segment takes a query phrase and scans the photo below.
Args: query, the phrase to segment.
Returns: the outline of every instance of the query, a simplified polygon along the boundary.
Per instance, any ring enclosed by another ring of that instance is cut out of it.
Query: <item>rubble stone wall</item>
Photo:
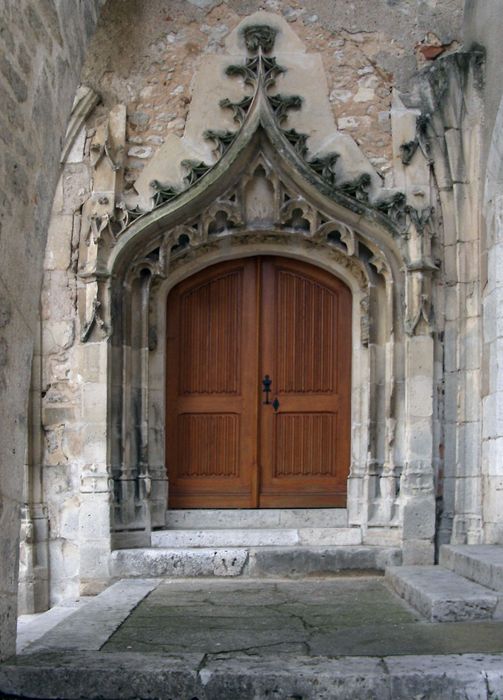
[[[14,1],[7,0],[0,5],[0,143],[2,152],[0,202],[0,395],[0,421],[2,438],[0,444],[0,626],[0,659],[14,652],[16,609],[19,515],[22,494],[27,432],[27,405],[33,341],[38,332],[38,315],[43,259],[48,221],[58,175],[61,145],[89,39],[95,28],[101,0],[87,0],[83,3]]]
[[[109,3],[104,12],[83,75],[83,81],[102,96],[105,107],[109,108],[118,102],[126,104],[128,117],[126,183],[132,184],[170,133],[182,136],[190,104],[192,79],[208,53],[223,53],[225,38],[245,16],[260,9],[277,13],[285,18],[310,52],[321,52],[329,88],[329,97],[338,129],[352,136],[388,184],[392,187],[392,156],[390,112],[393,89],[406,90],[408,80],[418,69],[431,62],[428,58],[457,50],[461,41],[463,0],[444,0],[432,3],[403,0],[396,2],[389,0],[346,2],[295,1],[283,0],[221,2],[214,0],[203,2],[152,0],[146,5],[133,0],[125,0],[120,3]]]

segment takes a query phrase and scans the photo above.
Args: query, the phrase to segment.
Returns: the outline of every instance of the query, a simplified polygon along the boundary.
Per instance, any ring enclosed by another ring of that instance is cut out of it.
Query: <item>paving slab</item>
[[[313,700],[374,698],[379,700],[426,699],[494,700],[503,696],[503,622],[494,620],[436,623],[426,621],[390,589],[382,575],[317,579],[181,579],[120,582],[80,608],[19,656],[0,665],[0,697],[96,700],[168,699],[175,700]]]
[[[455,573],[440,566],[402,566],[400,567],[389,567],[386,571],[386,578],[395,591],[406,601],[414,607],[429,620],[443,622],[476,619],[492,619],[498,602],[498,597],[494,592]]]
[[[58,624],[72,614],[90,599],[83,598],[81,601],[69,601],[63,605],[58,605],[45,612],[30,614],[25,614],[18,616],[16,645],[17,653],[21,652],[29,645],[41,637]]]
[[[443,545],[440,549],[440,564],[462,576],[496,591],[503,592],[503,546],[493,545]]]
[[[44,635],[26,647],[24,653],[48,652],[56,650],[97,650],[101,648],[137,605],[159,584],[159,580],[138,580],[133,579],[119,581],[111,586],[98,596],[79,608],[56,625]]]
[[[373,657],[334,659],[318,657],[312,659],[297,655],[281,660],[237,654],[232,658],[221,656],[181,655],[168,657],[157,654],[81,652],[21,657],[0,666],[0,692],[3,698],[26,698],[51,700],[223,700],[386,700],[494,700],[500,696],[503,685],[502,657],[497,655]]]

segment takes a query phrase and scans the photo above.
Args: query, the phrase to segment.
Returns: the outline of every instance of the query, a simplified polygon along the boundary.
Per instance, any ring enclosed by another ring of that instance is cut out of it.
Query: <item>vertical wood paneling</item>
[[[337,295],[332,291],[312,280],[289,271],[279,270],[276,279],[277,291],[276,324],[277,329],[276,342],[278,356],[277,373],[277,388],[280,393],[329,393],[335,390],[336,343],[337,319]]]
[[[240,421],[238,415],[230,414],[226,415],[206,414],[181,414],[178,419],[179,473],[180,477],[202,478],[215,477],[219,478],[236,477],[239,472],[239,435]]]
[[[242,296],[242,276],[238,270],[191,289],[180,297],[180,340],[183,350],[181,354],[180,387],[180,394],[203,394],[238,393],[240,386],[240,345],[241,341],[240,322],[240,312]]]
[[[277,414],[265,405],[261,409],[260,443],[262,473],[260,502],[263,507],[291,507],[340,506],[345,504],[350,455],[350,414],[351,292],[341,281],[324,271],[299,261],[277,258],[263,260],[261,322],[262,372],[272,375],[272,397],[278,397],[279,407]]]
[[[335,476],[337,467],[336,451],[337,431],[337,416],[333,414],[288,414],[280,413],[273,419],[276,432],[274,441],[276,454],[273,461],[275,478],[298,476]]]
[[[167,415],[166,450],[170,507],[253,507],[257,502],[256,480],[257,468],[257,378],[258,374],[257,315],[257,263],[254,258],[243,261],[231,261],[206,268],[175,287],[168,296],[167,353],[167,383],[166,406]]]
[[[350,413],[351,293],[346,286],[327,272],[298,261],[267,256],[223,263],[204,270],[174,288],[168,300],[167,377],[167,454],[170,507],[307,507],[344,505],[350,453]],[[279,398],[279,412],[262,403],[261,380],[266,373],[272,377],[272,399]]]

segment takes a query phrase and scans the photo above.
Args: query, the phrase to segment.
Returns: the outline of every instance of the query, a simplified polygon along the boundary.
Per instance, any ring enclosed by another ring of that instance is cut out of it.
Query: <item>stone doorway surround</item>
[[[95,249],[89,245],[82,279],[90,271],[82,292],[87,316],[87,348],[106,334],[109,345],[107,374],[111,412],[108,443],[109,469],[114,483],[113,546],[148,545],[149,530],[163,525],[166,491],[162,427],[158,418],[164,414],[164,310],[168,291],[178,282],[212,263],[255,255],[279,255],[307,261],[333,273],[350,287],[353,297],[352,456],[348,490],[349,525],[362,528],[364,542],[380,542],[407,520],[409,529],[404,546],[414,561],[431,561],[434,514],[432,457],[433,346],[428,290],[431,285],[431,209],[425,208],[418,220],[400,192],[384,190],[374,170],[350,138],[337,132],[308,76],[320,68],[320,58],[305,51],[287,24],[276,16],[260,13],[244,21],[229,38],[229,56],[215,56],[205,64],[196,80],[185,138],[168,140],[136,183],[138,199],[122,205],[119,225],[94,200],[91,218],[99,233]],[[294,121],[293,115],[304,115],[303,104],[319,107],[317,119]],[[405,254],[417,261],[406,278],[403,274]],[[211,78],[225,73],[226,80]],[[209,122],[215,129],[202,130]],[[198,153],[190,149],[198,142]]]
[[[278,255],[308,262],[332,273],[347,284],[353,295],[352,420],[352,454],[348,490],[348,524],[360,530],[364,544],[400,543],[406,563],[432,563],[435,528],[434,474],[441,435],[438,416],[439,345],[435,330],[435,303],[442,304],[436,281],[442,220],[432,205],[437,195],[430,172],[434,158],[443,163],[443,152],[417,114],[396,97],[393,115],[397,189],[384,188],[375,170],[351,138],[337,130],[328,106],[321,57],[307,52],[288,24],[277,15],[259,12],[243,21],[227,38],[226,53],[208,56],[194,84],[191,108],[184,137],[169,137],[135,183],[135,196],[123,196],[121,160],[125,142],[125,108],[118,104],[87,140],[83,126],[66,158],[88,158],[93,181],[73,235],[79,240],[74,269],[80,338],[57,337],[75,360],[74,388],[80,406],[44,402],[42,423],[55,436],[62,422],[85,443],[73,469],[71,492],[63,511],[52,495],[48,513],[62,533],[63,549],[52,543],[52,560],[61,559],[52,581],[51,599],[100,590],[109,580],[112,549],[149,545],[152,530],[164,526],[167,488],[164,446],[165,307],[169,290],[183,279],[216,262],[257,255]],[[58,267],[50,257],[59,237],[76,223],[59,219],[57,197],[46,263]],[[48,517],[41,502],[38,519],[27,513],[26,532],[39,528],[37,545],[25,538],[27,557],[40,543]],[[95,96],[85,89],[78,95],[74,112],[76,121],[93,108]],[[442,191],[443,226],[455,220],[448,194]],[[36,483],[40,467],[34,455],[29,481]],[[466,57],[467,73],[476,69],[477,57]],[[48,334],[56,332],[64,336],[64,329],[47,323]]]

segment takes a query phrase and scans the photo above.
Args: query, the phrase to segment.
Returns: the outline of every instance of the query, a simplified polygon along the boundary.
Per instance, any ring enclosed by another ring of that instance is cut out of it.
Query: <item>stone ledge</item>
[[[321,508],[315,509],[285,508],[283,509],[179,509],[166,511],[166,524],[167,528],[196,529],[239,528],[309,528],[313,527],[320,528],[328,527],[333,528],[347,528],[348,518],[347,510],[342,508]]]
[[[394,547],[360,546],[325,546],[292,545],[286,546],[236,547],[202,547],[168,548],[158,547],[117,550],[111,553],[110,566],[111,573],[114,578],[139,577],[147,578],[158,577],[182,578],[199,577],[278,577],[295,578],[308,575],[335,575],[347,571],[376,572],[401,563],[401,549]]]
[[[392,587],[404,600],[415,608],[430,621],[440,622],[485,619],[492,619],[498,600],[497,596],[493,592],[450,571],[437,566],[404,566],[402,567],[391,567],[386,570],[386,578]]]
[[[361,545],[362,536],[360,528],[308,527],[310,528],[230,528],[208,529],[177,529],[154,531],[151,536],[151,547],[174,547],[249,547],[303,545]]]
[[[327,546],[323,547],[305,546],[295,547],[258,548],[250,550],[248,572],[251,577],[276,576],[291,578],[319,575],[336,574],[346,571],[383,571],[386,567],[401,564],[401,549],[391,547],[361,546]]]
[[[142,549],[127,549],[114,551],[111,555],[111,572],[114,577],[191,577],[217,576],[221,577],[238,576],[242,573],[248,557],[248,549],[240,548],[178,548],[144,548]]]
[[[440,564],[445,567],[464,577],[496,591],[503,592],[503,546],[493,545],[443,545],[440,549]]]
[[[469,655],[378,657],[353,657],[340,659],[291,657],[282,659],[251,657],[237,653],[233,658],[205,657],[201,654],[193,654],[170,656],[152,653],[77,652],[73,653],[40,654],[23,657],[0,666],[0,692],[4,698],[10,696],[52,699],[64,697],[68,700],[119,700],[140,697],[145,699],[164,698],[196,698],[200,700],[256,700],[268,697],[289,698],[300,697],[304,700],[346,700],[350,698],[408,700],[412,697],[445,698],[476,698],[486,700],[503,695],[503,655]]]

